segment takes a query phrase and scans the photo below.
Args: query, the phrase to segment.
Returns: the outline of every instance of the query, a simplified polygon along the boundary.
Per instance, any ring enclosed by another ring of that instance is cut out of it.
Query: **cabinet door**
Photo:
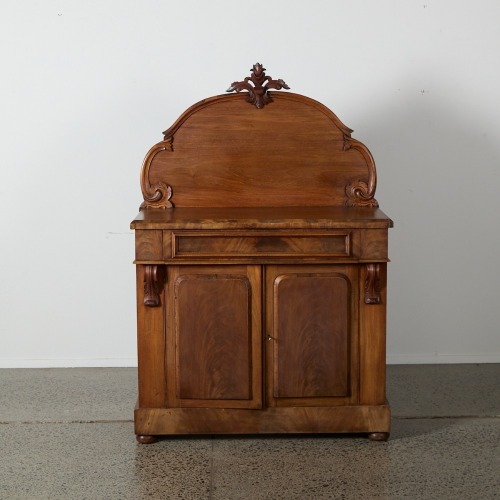
[[[357,268],[353,266],[312,266],[267,266],[266,271],[266,305],[267,397],[269,406],[279,406],[352,404],[358,402],[358,373],[357,296]]]
[[[260,408],[262,403],[261,271],[259,266],[170,266],[168,275],[167,322],[167,401],[170,406],[189,407]]]

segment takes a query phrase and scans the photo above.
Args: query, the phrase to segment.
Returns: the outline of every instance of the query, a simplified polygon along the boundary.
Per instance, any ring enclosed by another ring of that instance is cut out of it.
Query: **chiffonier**
[[[141,171],[142,206],[132,223],[136,244],[139,397],[135,411],[135,432],[140,443],[152,443],[161,436],[196,434],[317,433],[366,433],[373,440],[387,440],[390,430],[390,410],[385,391],[387,229],[393,225],[375,201],[376,171],[372,154],[326,106],[310,98],[289,91],[285,81],[267,76],[261,64],[254,64],[250,76],[231,84],[227,94],[206,98],[187,109],[147,153]]]

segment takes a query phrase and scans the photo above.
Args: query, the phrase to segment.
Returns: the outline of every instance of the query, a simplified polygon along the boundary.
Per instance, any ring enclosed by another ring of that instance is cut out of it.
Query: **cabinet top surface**
[[[368,228],[366,229],[388,228],[393,226],[393,222],[379,208],[359,207],[232,207],[228,208],[218,207],[205,207],[201,208],[191,207],[178,208],[172,209],[143,209],[131,223],[131,229],[303,229]]]

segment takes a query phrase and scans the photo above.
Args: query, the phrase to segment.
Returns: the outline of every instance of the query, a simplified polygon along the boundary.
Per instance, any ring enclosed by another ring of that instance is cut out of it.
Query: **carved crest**
[[[270,102],[272,102],[272,99],[268,92],[269,89],[279,90],[283,88],[289,90],[289,86],[281,79],[275,80],[265,74],[266,69],[260,63],[256,63],[251,70],[251,77],[246,77],[243,81],[237,82],[233,82],[226,92],[231,92],[235,91],[239,93],[244,90],[248,91],[247,101],[256,106],[256,108],[260,109]],[[250,85],[250,80],[254,84]]]

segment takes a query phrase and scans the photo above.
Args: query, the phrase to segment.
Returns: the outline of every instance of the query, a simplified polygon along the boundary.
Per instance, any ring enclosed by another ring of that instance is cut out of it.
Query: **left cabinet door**
[[[262,291],[260,266],[229,266],[172,266],[168,268],[167,288],[166,345],[167,406],[175,407],[222,408],[262,408],[262,348],[261,315]]]

